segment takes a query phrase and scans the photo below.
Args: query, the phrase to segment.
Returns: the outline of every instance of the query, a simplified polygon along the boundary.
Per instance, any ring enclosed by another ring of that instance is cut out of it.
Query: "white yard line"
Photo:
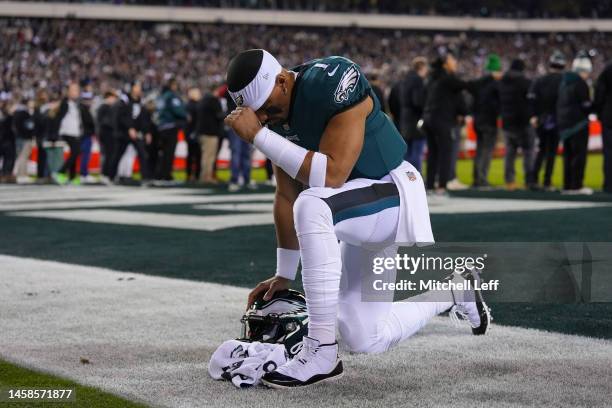
[[[89,187],[85,186],[64,188],[39,186],[39,190],[17,189],[6,191],[0,191],[0,211],[14,211],[68,209],[106,207],[116,207],[148,205],[193,204],[228,202],[243,202],[267,200],[272,201],[273,197],[272,193],[214,195],[208,194],[211,190],[185,189],[152,189],[120,187]]]
[[[453,214],[486,213],[511,212],[532,211],[555,210],[601,207],[611,207],[612,203],[606,203],[582,201],[525,200],[523,199],[496,199],[474,198],[464,198],[452,197],[454,198],[432,199],[429,200],[429,209],[431,214]]]
[[[92,209],[89,210],[36,211],[12,213],[10,214],[21,217],[34,217],[98,223],[141,226],[206,231],[214,231],[227,228],[273,224],[272,212],[266,213],[256,213],[221,215],[193,215],[131,211],[125,211],[118,209],[100,210]]]
[[[385,354],[369,356],[343,354],[347,373],[342,381],[293,392],[282,392],[260,389],[247,391],[235,389],[227,383],[213,381],[207,375],[206,366],[213,349],[223,341],[237,336],[247,290],[230,286],[156,277],[92,267],[0,255],[0,357],[20,364],[68,377],[82,383],[157,405],[177,407],[237,407],[344,406],[348,407],[413,406],[447,406],[462,407],[487,406],[607,406],[612,392],[612,342],[525,329],[494,326],[491,334],[483,337],[470,336],[469,329],[455,328],[444,318],[435,319],[422,332]],[[88,358],[91,364],[80,364],[80,357]]]

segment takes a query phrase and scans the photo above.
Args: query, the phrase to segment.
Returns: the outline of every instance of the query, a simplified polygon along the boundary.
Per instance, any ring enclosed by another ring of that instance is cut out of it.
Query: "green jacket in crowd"
[[[180,128],[184,126],[187,120],[187,112],[184,103],[173,91],[166,89],[157,100],[157,123],[159,130],[162,130],[177,127],[175,128]]]

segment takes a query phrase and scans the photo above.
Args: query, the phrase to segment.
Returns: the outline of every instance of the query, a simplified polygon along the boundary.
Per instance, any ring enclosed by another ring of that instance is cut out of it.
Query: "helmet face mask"
[[[241,338],[247,338],[251,341],[267,342],[272,339],[279,337],[279,333],[282,329],[276,316],[266,316],[250,315],[245,314],[241,319],[242,327],[242,331]]]
[[[305,299],[301,293],[291,290],[277,292],[270,301],[257,300],[241,319],[242,326],[241,341],[284,344],[288,353],[292,356],[299,352],[303,336],[307,335],[308,320]]]

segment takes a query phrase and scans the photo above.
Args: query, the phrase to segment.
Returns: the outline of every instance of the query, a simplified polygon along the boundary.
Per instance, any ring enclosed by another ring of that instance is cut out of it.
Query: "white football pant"
[[[451,294],[448,302],[426,302],[427,293],[421,295],[424,301],[392,302],[394,293],[389,293],[388,301],[362,302],[362,283],[370,280],[364,278],[372,273],[374,257],[395,257],[398,248],[395,242],[399,213],[397,190],[389,175],[381,180],[355,179],[348,182],[340,188],[311,188],[302,192],[294,204],[294,222],[300,245],[303,283],[306,296],[309,315],[309,336],[324,344],[336,342],[336,328],[340,333],[344,344],[353,352],[375,353],[384,352],[398,342],[411,336],[424,326],[432,317],[452,307]],[[381,279],[387,282],[395,282],[395,270],[387,270]]]

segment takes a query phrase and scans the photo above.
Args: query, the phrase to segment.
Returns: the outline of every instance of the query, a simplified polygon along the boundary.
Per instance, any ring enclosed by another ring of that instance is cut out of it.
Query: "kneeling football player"
[[[253,144],[274,163],[277,182],[274,206],[274,217],[277,236],[277,270],[275,276],[259,284],[249,295],[249,305],[258,297],[270,298],[275,291],[286,289],[295,277],[300,260],[309,319],[308,336],[304,337],[303,348],[296,357],[263,378],[264,384],[276,388],[303,386],[340,377],[343,371],[336,339],[337,328],[347,348],[353,352],[380,353],[414,334],[433,317],[453,307],[466,318],[475,334],[484,334],[491,317],[478,292],[472,301],[460,301],[450,292],[444,301],[393,302],[392,294],[386,302],[363,302],[361,296],[362,278],[372,273],[373,258],[394,257],[399,246],[433,242],[425,190],[421,176],[413,166],[403,160],[406,146],[400,134],[386,115],[359,66],[348,59],[336,56],[314,60],[289,70],[282,67],[272,55],[263,49],[243,51],[231,60],[227,74],[228,88],[237,108],[227,116],[226,122],[242,139]],[[463,276],[470,280],[478,276]]]

